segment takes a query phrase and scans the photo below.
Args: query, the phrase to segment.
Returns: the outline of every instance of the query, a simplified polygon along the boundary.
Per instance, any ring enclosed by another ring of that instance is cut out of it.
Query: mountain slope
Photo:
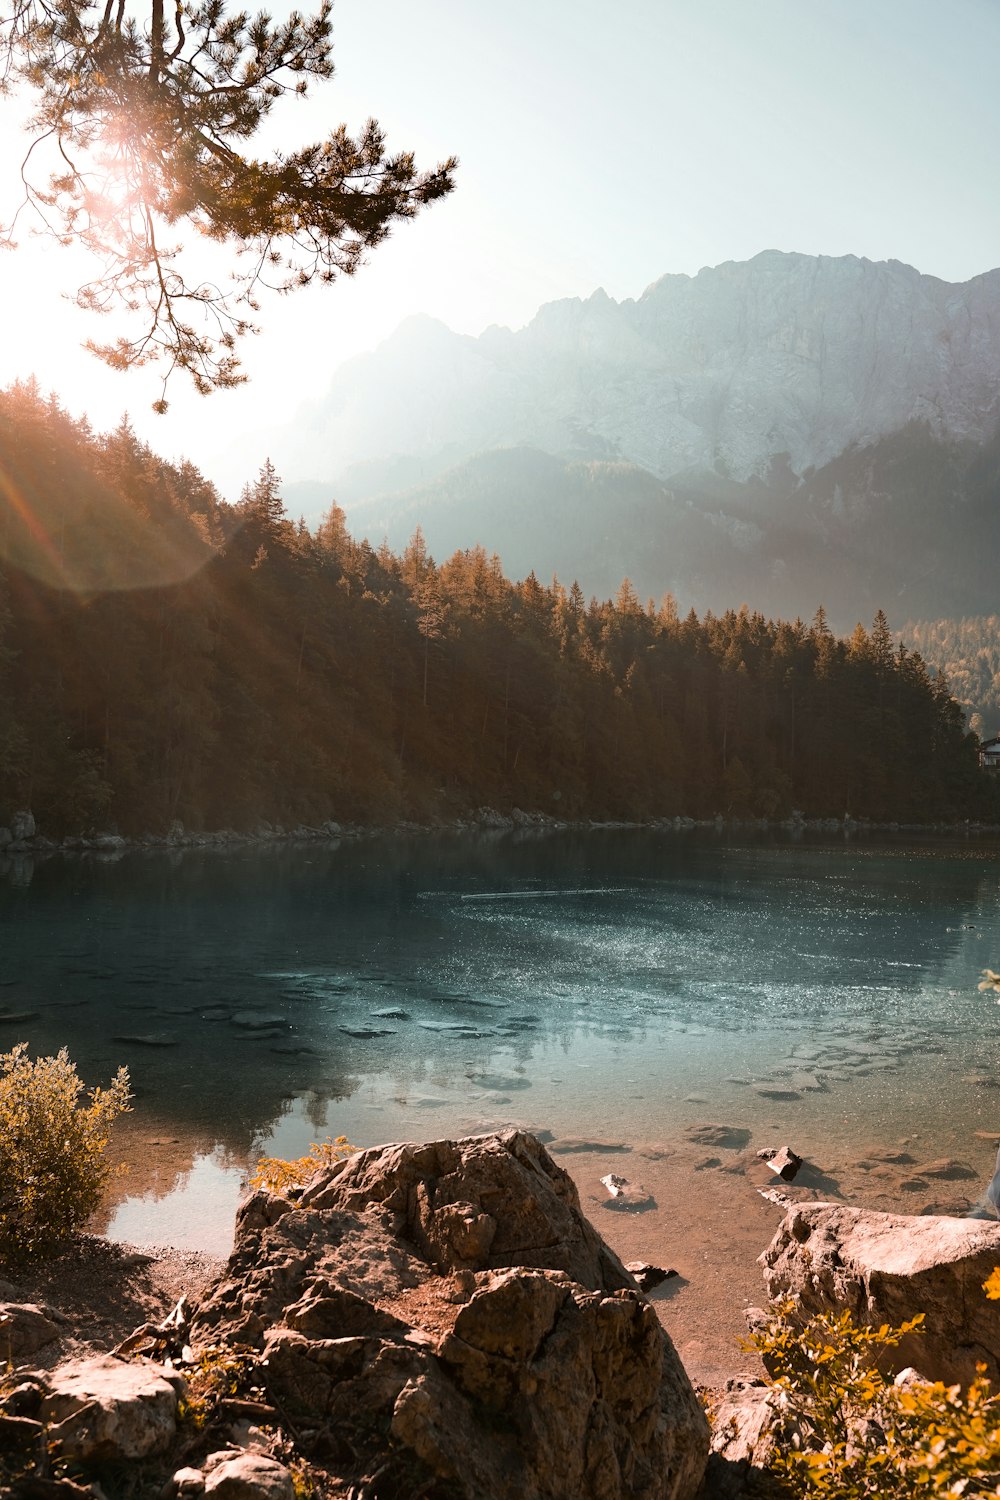
[[[520,332],[491,328],[477,339],[456,334],[431,319],[410,319],[379,349],[337,371],[328,394],[296,423],[293,472],[319,480],[348,510],[352,527],[401,542],[419,519],[436,553],[481,541],[514,571],[577,577],[588,591],[611,592],[624,570],[644,593],[674,588],[686,602],[721,607],[739,598],[775,613],[811,609],[819,594],[841,621],[898,598],[905,614],[937,615],[991,608],[986,550],[996,546],[997,455],[993,442],[1000,416],[1000,270],[952,286],[904,265],[766,251],[751,261],[661,279],[636,300],[617,303],[603,293],[548,305]]]

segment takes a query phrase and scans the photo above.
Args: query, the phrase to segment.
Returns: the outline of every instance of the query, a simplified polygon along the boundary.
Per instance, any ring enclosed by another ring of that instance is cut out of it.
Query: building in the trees
[[[1000,770],[1000,734],[981,743],[979,751],[979,761],[981,768],[996,771]]]

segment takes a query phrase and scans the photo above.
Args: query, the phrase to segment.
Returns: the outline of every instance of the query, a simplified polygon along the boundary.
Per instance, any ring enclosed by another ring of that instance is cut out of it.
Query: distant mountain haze
[[[294,463],[282,466],[300,480],[285,487],[290,510],[315,519],[333,498],[346,508],[352,531],[400,547],[419,522],[437,558],[478,542],[500,554],[507,572],[579,580],[585,591],[609,596],[626,573],[642,596],[674,591],[684,606],[723,608],[742,599],[770,613],[811,614],[819,598],[844,629],[882,605],[895,619],[989,612],[995,602],[992,563],[999,541],[1000,269],[953,286],[900,263],[765,252],[749,261],[661,279],[636,300],[616,302],[604,293],[549,304],[520,332],[491,327],[479,339],[453,333],[435,319],[410,318],[381,347],[337,370],[326,398],[302,412],[294,427]]]

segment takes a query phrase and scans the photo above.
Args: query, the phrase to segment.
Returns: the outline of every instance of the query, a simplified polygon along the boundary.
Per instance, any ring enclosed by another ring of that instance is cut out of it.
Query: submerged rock
[[[511,1130],[498,1135],[369,1150],[319,1172],[296,1205],[258,1193],[239,1212],[235,1250],[223,1280],[195,1316],[195,1339],[202,1343],[250,1344],[265,1357],[260,1370],[272,1400],[302,1430],[322,1433],[324,1463],[345,1474],[379,1463],[383,1491],[502,1500],[686,1500],[698,1491],[708,1450],[707,1422],[673,1346],[622,1264],[582,1215],[574,1183],[532,1136]]]
[[[793,1207],[787,1214],[760,1260],[770,1296],[795,1295],[804,1313],[850,1311],[858,1321],[868,1325],[897,1324],[924,1312],[924,1332],[910,1336],[886,1355],[886,1368],[899,1369],[911,1364],[929,1379],[969,1382],[981,1361],[995,1385],[1000,1374],[1000,1302],[988,1300],[981,1287],[1000,1260],[1000,1225],[972,1219],[884,1214],[840,1205],[812,1204]]]

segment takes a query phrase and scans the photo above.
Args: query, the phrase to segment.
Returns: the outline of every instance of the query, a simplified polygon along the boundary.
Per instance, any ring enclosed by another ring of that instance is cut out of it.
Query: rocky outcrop
[[[793,1295],[805,1313],[849,1309],[858,1321],[871,1325],[896,1324],[925,1313],[924,1333],[910,1336],[886,1356],[885,1367],[898,1370],[911,1364],[929,1379],[969,1382],[982,1362],[995,1385],[1000,1375],[1000,1302],[987,1300],[982,1285],[1000,1261],[1000,1224],[968,1219],[929,1216],[907,1217],[830,1204],[808,1204],[794,1207],[784,1219],[760,1260],[771,1297]]]
[[[574,1184],[533,1137],[513,1131],[497,1135],[365,1151],[318,1174],[295,1205],[258,1193],[242,1209],[228,1274],[194,1318],[196,1341],[250,1346],[263,1356],[260,1367],[269,1398],[335,1472],[362,1473],[380,1466],[385,1494],[421,1488],[421,1494],[497,1500],[683,1500],[698,1490],[709,1446],[706,1420],[671,1343],[632,1278],[582,1215]]]

